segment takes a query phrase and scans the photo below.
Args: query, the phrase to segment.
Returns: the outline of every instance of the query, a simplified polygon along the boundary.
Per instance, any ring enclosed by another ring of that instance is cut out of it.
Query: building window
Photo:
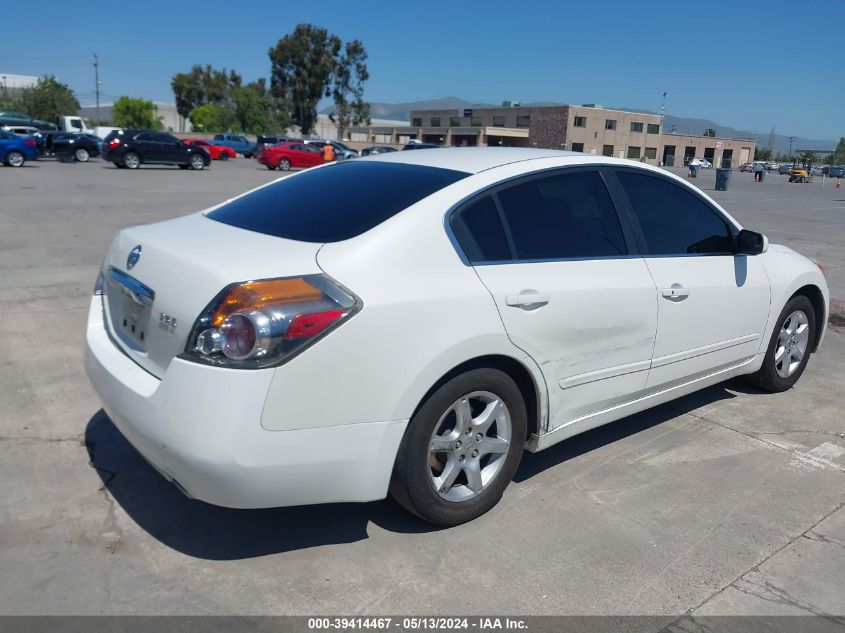
[[[653,147],[646,147],[645,150],[645,158],[648,159],[656,159],[657,155],[657,148]]]
[[[632,159],[639,159],[641,152],[641,147],[637,146],[628,146],[627,151],[627,158]]]
[[[639,133],[643,132],[643,128],[644,126],[642,122],[631,122],[630,125],[630,131],[633,132],[639,132]]]
[[[422,127],[422,118],[420,117],[413,117],[412,120],[412,127]]]
[[[602,154],[603,156],[612,157],[614,152],[614,146],[612,145],[603,145]]]
[[[613,119],[606,119],[605,124],[605,129],[608,130],[616,130],[617,125],[617,121]]]
[[[471,117],[471,119],[470,123],[472,127],[481,127],[482,125],[482,118],[480,117]]]
[[[584,150],[584,143],[579,143],[573,142],[571,145],[571,150],[577,152],[583,152]]]
[[[440,117],[432,117],[431,120],[431,127],[440,127],[441,125],[441,121]]]
[[[586,127],[586,117],[582,116],[575,116],[574,119],[574,127],[578,127],[582,128]]]
[[[660,128],[659,124],[648,124],[647,129],[647,133],[650,134],[659,134],[660,132]]]
[[[528,128],[530,125],[530,115],[522,115],[517,117],[516,124],[518,128]]]
[[[494,127],[505,127],[505,116],[493,116],[492,123]]]
[[[450,124],[449,122],[450,127],[461,127],[462,125],[462,119],[459,117],[450,117]]]

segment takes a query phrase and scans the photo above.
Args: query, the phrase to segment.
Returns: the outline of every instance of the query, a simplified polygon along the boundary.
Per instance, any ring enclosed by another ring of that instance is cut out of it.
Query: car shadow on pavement
[[[758,389],[741,379],[732,379],[645,411],[632,415],[572,437],[537,453],[525,453],[513,480],[517,482],[525,481],[548,469],[601,447],[618,441],[714,402],[735,398],[734,392],[746,394],[762,394],[767,393]]]
[[[400,533],[423,533],[439,529],[412,516],[390,499],[367,503],[331,504],[255,510],[240,510],[219,507],[188,498],[150,466],[113,424],[104,411],[100,410],[90,420],[86,428],[85,441],[91,463],[111,496],[139,526],[165,545],[187,555],[210,560],[236,560],[325,545],[356,542],[368,538],[367,527],[371,522],[385,530]],[[538,453],[525,452],[513,481],[522,482],[546,470],[598,448],[618,441],[711,403],[736,397],[733,392],[752,394],[765,393],[740,380],[732,380],[576,436]]]
[[[125,512],[142,528],[165,545],[187,555],[209,560],[236,560],[331,544],[350,543],[368,538],[367,527],[371,522],[386,530],[401,533],[421,533],[437,529],[410,515],[391,500],[366,503],[332,504],[256,510],[240,510],[219,507],[188,498],[150,466],[113,424],[104,411],[100,410],[87,422],[85,441],[91,464],[101,478],[104,487]]]

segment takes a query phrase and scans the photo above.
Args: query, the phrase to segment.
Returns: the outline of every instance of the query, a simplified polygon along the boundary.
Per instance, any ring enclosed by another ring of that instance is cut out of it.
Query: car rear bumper
[[[352,424],[284,431],[267,431],[260,424],[268,387],[275,370],[229,370],[173,359],[161,381],[141,368],[113,343],[104,324],[101,298],[95,295],[91,303],[87,327],[85,366],[88,375],[113,423],[150,464],[190,496],[217,505],[235,508],[259,508],[333,502],[366,501],[385,498],[395,456],[408,420]]]

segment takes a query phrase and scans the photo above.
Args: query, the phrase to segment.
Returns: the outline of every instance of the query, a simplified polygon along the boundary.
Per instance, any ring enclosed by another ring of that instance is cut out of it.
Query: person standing
[[[762,162],[757,161],[753,165],[754,181],[758,183],[763,182],[763,172],[764,166]]]
[[[322,149],[324,162],[330,162],[334,161],[336,157],[333,145],[329,143],[324,144]]]
[[[693,178],[697,178],[698,172],[700,168],[701,162],[697,157],[695,157],[689,161],[690,177]]]

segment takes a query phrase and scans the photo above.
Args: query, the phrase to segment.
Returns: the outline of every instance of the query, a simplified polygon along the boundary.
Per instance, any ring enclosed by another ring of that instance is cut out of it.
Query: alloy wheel
[[[775,368],[779,377],[786,378],[792,375],[800,366],[808,349],[810,327],[807,315],[802,310],[797,310],[789,314],[782,324],[778,336],[774,357]]]
[[[439,419],[431,436],[428,460],[430,480],[437,494],[447,501],[462,502],[474,498],[483,492],[497,476],[503,467],[511,444],[512,428],[510,412],[502,399],[493,393],[485,391],[477,391],[465,395],[454,402]]]
[[[24,164],[25,160],[24,155],[19,152],[10,152],[7,157],[8,164],[13,167],[20,167]]]

